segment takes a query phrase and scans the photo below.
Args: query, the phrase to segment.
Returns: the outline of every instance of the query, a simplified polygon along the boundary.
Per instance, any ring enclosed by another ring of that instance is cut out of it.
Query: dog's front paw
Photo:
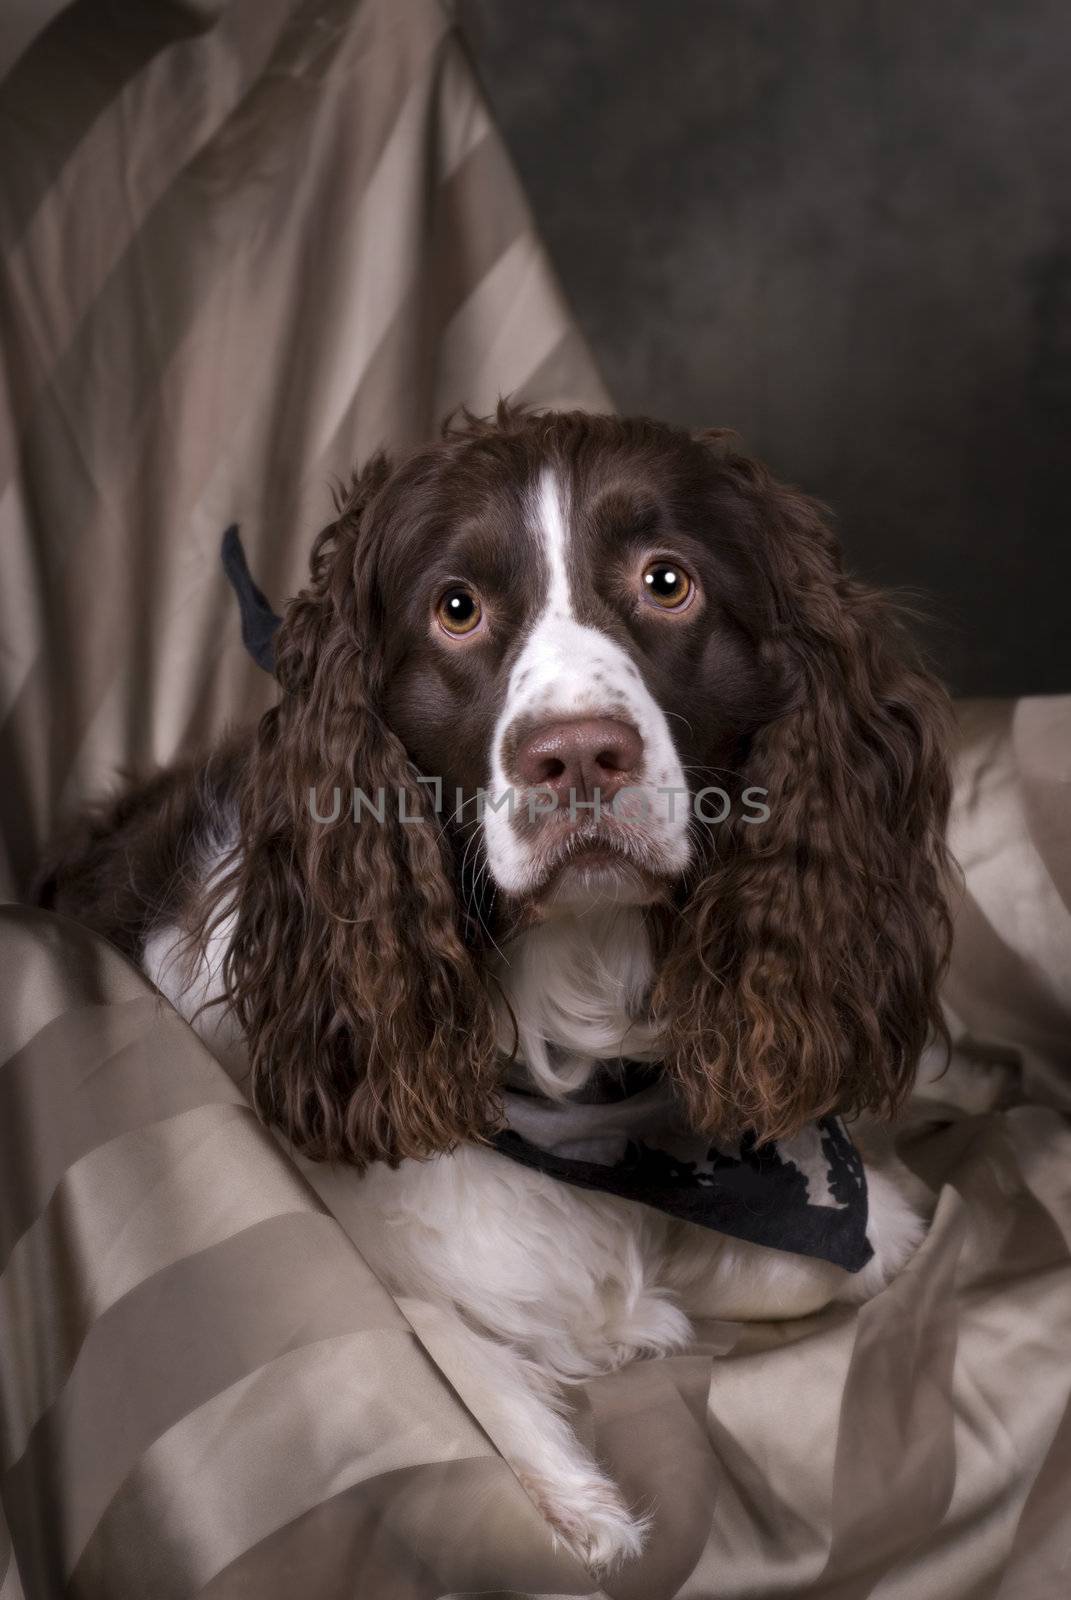
[[[606,1571],[641,1553],[649,1527],[650,1518],[632,1516],[617,1489],[610,1479],[596,1472],[574,1479],[566,1485],[527,1467],[519,1467],[517,1475],[558,1540],[591,1569]]]

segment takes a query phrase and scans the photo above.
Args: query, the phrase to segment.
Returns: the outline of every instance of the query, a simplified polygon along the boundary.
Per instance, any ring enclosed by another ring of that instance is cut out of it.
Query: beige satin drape
[[[1021,1068],[1008,1108],[980,1114],[922,1108],[902,1152],[937,1195],[935,1223],[915,1259],[877,1300],[781,1324],[708,1323],[686,1355],[628,1367],[577,1392],[576,1424],[636,1500],[655,1512],[646,1555],[598,1588],[553,1542],[480,1420],[488,1398],[439,1312],[386,1294],[345,1232],[347,1174],[291,1161],[187,1027],[116,954],[77,926],[38,911],[0,910],[0,961],[10,992],[0,1026],[0,1497],[14,1543],[0,1595],[115,1600],[196,1595],[399,1600],[601,1594],[623,1600],[764,1600],[779,1594],[826,1600],[1058,1600],[1071,1567],[1071,1124],[1069,1120],[1071,813],[1066,807],[1071,700],[967,707],[953,832],[968,865],[954,985],[959,1053],[983,1076],[989,1061]]]
[[[888,1291],[859,1312],[841,1308],[783,1325],[708,1324],[687,1355],[633,1366],[577,1392],[576,1424],[655,1523],[648,1553],[599,1589],[553,1542],[480,1420],[486,1397],[433,1309],[387,1295],[345,1232],[336,1175],[291,1162],[191,1032],[115,954],[72,924],[25,909],[0,913],[0,1600],[174,1600],[195,1595],[273,1600],[532,1600],[551,1595],[678,1600],[1056,1600],[1071,1584],[1071,1132],[1071,701],[965,706],[953,840],[967,871],[949,999],[961,1054],[1020,1067],[1016,1105],[914,1132],[904,1151],[937,1193],[936,1223],[918,1256]],[[18,888],[57,813],[128,765],[163,759],[263,707],[271,686],[245,658],[216,552],[223,525],[240,519],[254,570],[277,601],[299,584],[309,536],[329,511],[329,482],[379,442],[421,439],[454,403],[485,409],[505,390],[548,404],[606,404],[447,16],[433,0],[197,0],[119,9],[44,0],[0,17],[0,375],[0,812],[7,886]]]
[[[458,404],[489,411],[503,392],[538,403],[606,408],[607,396],[563,302],[512,170],[447,15],[436,0],[180,0],[111,12],[88,3],[49,17],[0,85],[0,555],[0,893],[22,887],[58,814],[126,766],[164,760],[267,706],[271,685],[245,655],[218,556],[222,528],[238,519],[254,573],[277,602],[301,586],[311,536],[331,513],[331,487],[377,446],[424,440]]]

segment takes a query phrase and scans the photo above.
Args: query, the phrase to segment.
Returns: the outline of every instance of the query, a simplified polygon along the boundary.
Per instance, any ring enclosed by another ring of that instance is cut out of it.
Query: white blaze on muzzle
[[[505,702],[492,738],[490,779],[483,823],[488,864],[495,882],[508,893],[521,895],[538,885],[539,869],[538,843],[532,832],[529,798],[506,769],[504,755],[519,729],[586,717],[614,718],[634,725],[643,742],[643,756],[630,790],[603,811],[638,831],[655,870],[676,876],[688,862],[688,802],[685,777],[664,713],[647,689],[628,653],[606,633],[576,620],[568,574],[571,533],[567,497],[552,468],[544,468],[531,504],[531,523],[543,550],[548,578],[545,605],[510,673]],[[580,813],[580,821],[592,817],[590,810]]]

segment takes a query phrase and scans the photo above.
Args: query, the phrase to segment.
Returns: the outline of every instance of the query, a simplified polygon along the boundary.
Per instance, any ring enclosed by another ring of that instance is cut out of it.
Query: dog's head
[[[487,1131],[501,1068],[487,942],[503,932],[609,900],[655,907],[657,971],[649,1003],[664,1041],[664,1059],[696,1128],[782,1137],[830,1109],[893,1109],[907,1087],[928,1032],[941,1026],[935,991],[947,950],[943,831],[948,800],[944,695],[918,667],[882,600],[843,574],[836,544],[814,505],[735,451],[730,434],[693,435],[648,421],[572,414],[529,415],[502,407],[494,422],[470,420],[395,464],[377,455],[313,547],[311,585],[289,606],[275,649],[282,700],[262,721],[242,800],[241,854],[227,887],[237,926],[227,965],[227,989],[248,1034],[258,1104],[310,1153],[358,1161],[428,1154]]]

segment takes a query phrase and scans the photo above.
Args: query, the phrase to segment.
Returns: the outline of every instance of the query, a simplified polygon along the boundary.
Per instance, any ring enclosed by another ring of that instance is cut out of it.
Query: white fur
[[[156,986],[195,1029],[217,1057],[228,1064],[240,1063],[245,1055],[241,1033],[231,1012],[221,1003],[223,995],[222,973],[224,961],[235,931],[236,913],[230,912],[211,931],[203,952],[191,944],[176,924],[161,924],[151,930],[142,947],[141,966]],[[219,881],[233,859],[236,840],[225,818],[213,816],[211,836],[201,841],[195,857],[195,870],[206,890]]]
[[[530,520],[540,540],[548,575],[545,605],[510,673],[505,701],[492,739],[489,802],[484,821],[484,843],[492,877],[503,890],[519,896],[532,890],[538,869],[532,844],[517,826],[504,801],[515,793],[518,811],[524,812],[522,801],[502,757],[507,734],[520,720],[535,717],[548,721],[605,715],[633,723],[642,736],[645,755],[635,794],[619,806],[622,817],[631,805],[635,814],[631,823],[663,871],[678,876],[689,860],[688,811],[684,774],[665,715],[625,651],[609,635],[576,620],[568,573],[570,534],[568,497],[551,468],[543,470],[530,510]]]
[[[428,1161],[374,1166],[365,1174],[319,1166],[309,1174],[390,1290],[432,1303],[455,1315],[456,1355],[478,1384],[487,1427],[560,1539],[591,1566],[602,1569],[639,1552],[647,1524],[642,1508],[631,1508],[576,1437],[562,1413],[568,1386],[642,1356],[658,1356],[688,1345],[692,1318],[787,1318],[808,1314],[835,1299],[857,1302],[876,1294],[902,1266],[923,1238],[923,1189],[876,1139],[872,1159],[864,1137],[874,1259],[855,1276],[821,1261],[740,1242],[610,1195],[586,1192],[525,1168],[492,1150],[472,1146]],[[655,1051],[656,1039],[636,1032],[631,1015],[650,966],[639,910],[611,910],[537,924],[505,951],[501,971],[530,1064],[545,1063],[548,1040],[573,1058],[566,1082],[552,1072],[545,1088],[560,1094],[585,1076],[594,1058]],[[210,952],[209,965],[178,978],[176,929],[157,930],[144,946],[144,967],[210,1042],[219,1040],[213,1013],[197,1009],[217,990],[222,947]]]
[[[607,905],[577,916],[561,917],[535,925],[507,945],[494,965],[518,1029],[517,1052],[542,1092],[556,1099],[581,1087],[598,1059],[658,1059],[658,1032],[637,1018],[651,981],[651,951],[642,913],[635,907]],[[509,1016],[502,1015],[500,1039],[506,1052],[514,1048]],[[555,1047],[556,1059],[552,1062],[549,1047]]]

